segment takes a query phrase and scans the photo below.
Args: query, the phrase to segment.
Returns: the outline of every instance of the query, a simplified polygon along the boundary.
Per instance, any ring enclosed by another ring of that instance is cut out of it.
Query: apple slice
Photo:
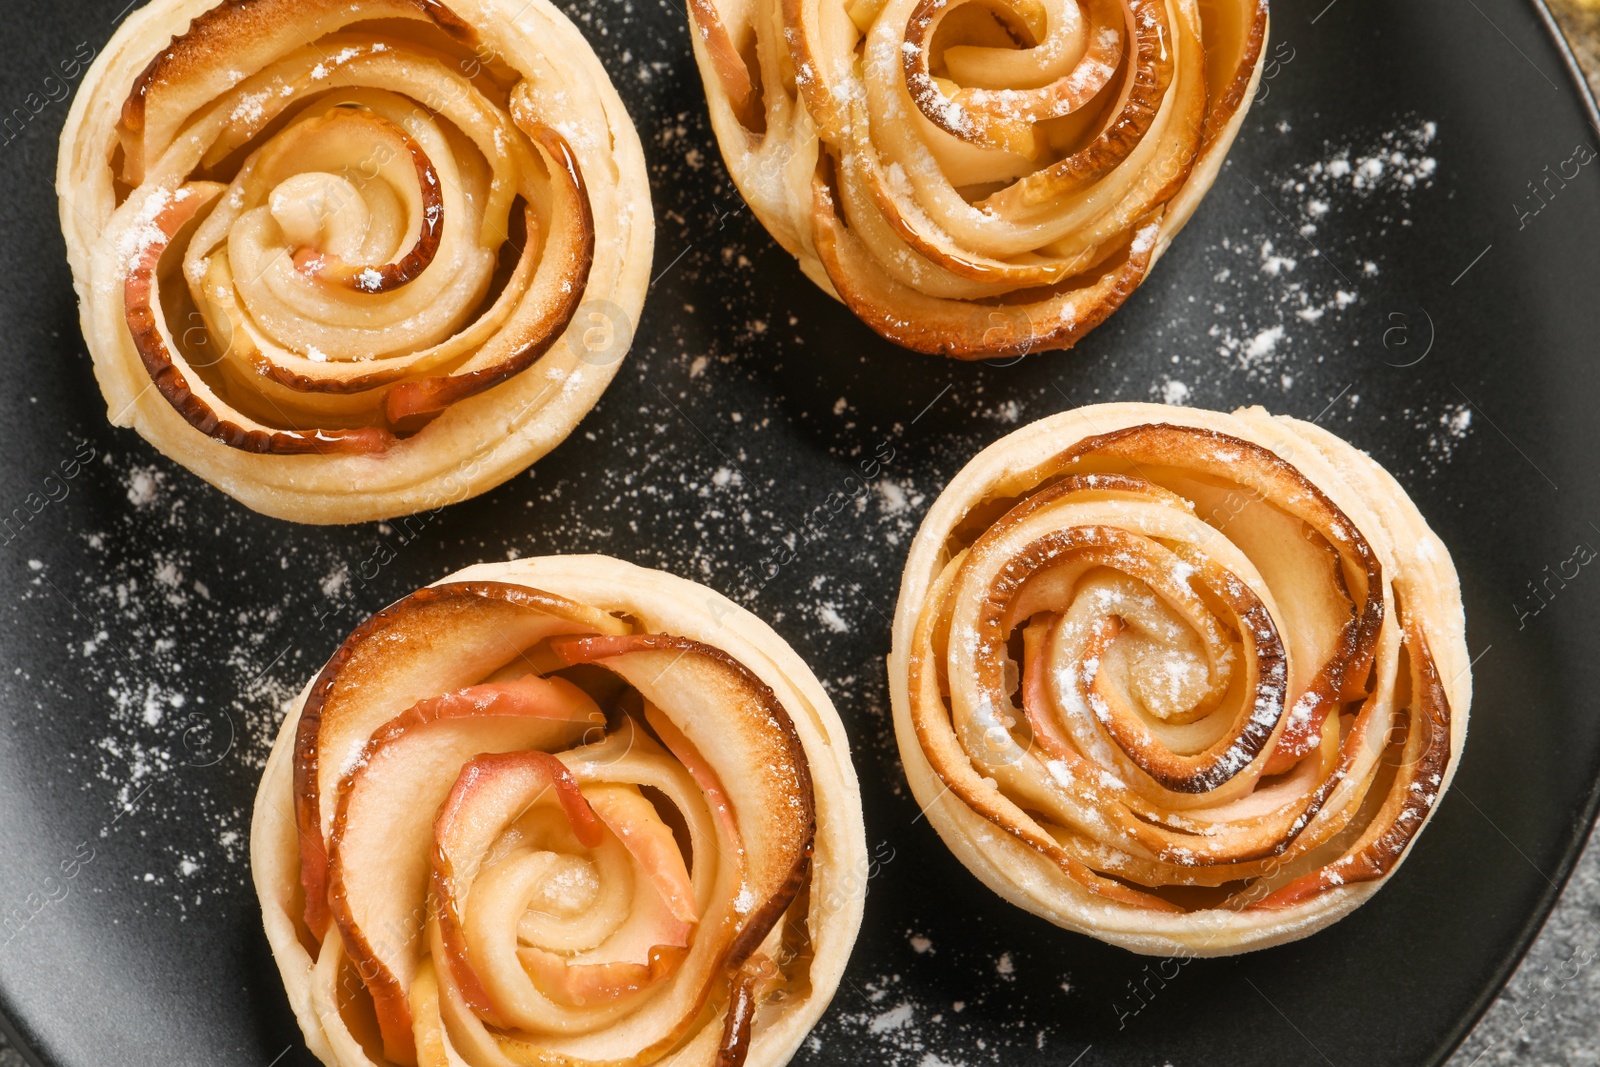
[[[527,99],[525,86],[519,86],[510,103],[517,125],[537,147],[549,174],[552,202],[540,262],[514,323],[514,343],[490,345],[449,374],[399,383],[385,396],[385,415],[394,431],[409,434],[422,428],[452,405],[510,379],[536,363],[563,335],[584,296],[594,256],[596,230],[588,191],[573,148],[557,130],[537,120]]]
[[[124,315],[131,340],[156,391],[180,416],[201,432],[247,452],[289,454],[349,452],[378,454],[394,443],[394,436],[376,426],[311,432],[298,430],[265,428],[247,418],[238,423],[220,418],[211,406],[215,396],[189,363],[168,344],[158,273],[161,261],[180,234],[196,220],[200,212],[214,203],[225,187],[211,182],[191,182],[176,190],[152,189],[142,209],[156,212],[149,225],[135,233],[136,253],[127,267],[123,289]]]
[[[1068,733],[1062,726],[1051,701],[1050,684],[1046,676],[1048,657],[1046,651],[1057,615],[1049,614],[1029,622],[1024,631],[1023,677],[1022,682],[1023,710],[1036,741],[1048,761],[1059,761],[1075,772],[1085,762],[1075,748]]]
[[[1445,685],[1420,622],[1402,611],[1398,615],[1404,631],[1412,693],[1410,706],[1405,709],[1406,733],[1398,770],[1381,806],[1355,843],[1339,858],[1297,878],[1250,905],[1252,910],[1286,909],[1342,887],[1384,878],[1396,867],[1427,820],[1445,784],[1451,760],[1451,709]]]
[[[511,682],[476,686],[422,701],[378,729],[364,748],[354,769],[341,786],[339,804],[330,841],[329,904],[345,945],[373,999],[388,1058],[400,1063],[415,1062],[408,992],[425,949],[424,926],[434,817],[456,781],[462,765],[481,753],[567,748],[605,719],[586,694],[567,681],[529,676]]]
[[[605,829],[597,845],[581,841],[546,790],[506,825],[493,825],[471,844],[482,856],[471,876],[457,879],[453,903],[470,969],[492,1010],[489,1016],[502,1031],[578,1040],[639,1019],[635,1013],[663,982],[683,973],[697,922],[688,898],[692,884],[671,830],[635,785],[591,782],[579,788]],[[720,956],[716,935],[729,933],[725,908],[714,912],[709,943],[694,946],[699,965],[678,989],[665,1018],[641,1029],[648,1032],[670,1031],[673,1020],[694,1016]],[[464,805],[493,803],[492,791],[462,801]],[[443,935],[434,951],[443,959],[453,954]],[[594,1058],[573,1053],[574,1061]]]
[[[350,635],[323,670],[306,699],[297,728],[294,772],[297,822],[301,852],[301,874],[306,893],[306,924],[319,937],[328,925],[326,843],[333,824],[341,780],[353,770],[373,733],[401,713],[425,700],[478,683],[546,638],[557,634],[624,633],[627,625],[605,612],[550,594],[496,582],[446,583],[424,589],[379,612]]]
[[[604,826],[587,802],[568,768],[556,757],[534,750],[477,756],[464,766],[435,821],[432,884],[432,901],[448,966],[456,986],[477,1015],[497,1025],[500,1015],[470,958],[463,913],[473,884],[495,844],[510,826],[537,806],[558,804],[580,846],[593,850],[605,840]]]
[[[744,862],[744,848],[740,836],[737,818],[717,773],[670,718],[653,704],[646,702],[644,706],[645,719],[666,747],[688,772],[704,796],[725,837],[724,859],[738,868],[742,881]]]
[[[170,146],[185,123],[210,102],[290,49],[313,41],[357,21],[384,18],[431,21],[452,36],[470,42],[471,29],[440,4],[424,0],[365,0],[360,5],[341,0],[227,0],[194,19],[185,33],[173,39],[142,73],[122,109],[120,129],[125,150],[124,179],[133,185],[142,182],[145,170]]]
[[[440,1011],[438,982],[430,959],[424,959],[413,982],[409,1000],[410,1011],[415,1021],[416,1067],[451,1067],[454,1062]]]
[[[632,786],[589,786],[584,795],[600,819],[632,859],[633,886],[627,919],[602,942],[589,951],[566,955],[532,944],[518,949],[517,956],[539,992],[558,1004],[579,1008],[617,1002],[657,984],[673,974],[685,958],[698,917],[693,900],[693,888],[680,848],[670,828],[663,822],[651,802]]]
[[[517,955],[538,990],[556,1003],[577,1008],[589,1007],[599,1003],[612,1002],[653,987],[673,974],[688,954],[687,945],[672,945],[656,943],[648,949],[643,963],[624,960],[601,963],[578,963],[546,950],[527,947],[519,949]]]
[[[737,972],[762,943],[794,899],[808,875],[815,833],[815,809],[808,763],[789,715],[770,689],[744,665],[720,650],[681,637],[654,634],[555,639],[550,647],[569,664],[593,663],[611,670],[629,682],[676,729],[662,733],[664,743],[687,742],[680,760],[691,750],[701,776],[712,771],[736,823],[744,855],[744,883],[735,910],[740,924],[723,963],[729,973]],[[731,1013],[722,1053],[733,1056],[741,1038]],[[717,807],[718,797],[708,789],[708,799]],[[695,775],[696,765],[684,764]]]
[[[648,885],[659,898],[666,912],[679,926],[690,927],[698,920],[692,883],[679,845],[672,831],[662,820],[653,805],[634,786],[596,787],[585,794],[595,812],[632,856],[637,870],[646,876]]]
[[[569,664],[594,663],[615,672],[636,688],[703,760],[721,788],[707,794],[713,801],[723,791],[736,819],[749,862],[749,887],[761,900],[784,910],[808,870],[815,818],[809,768],[788,713],[761,679],[724,652],[681,637],[654,634],[555,639],[550,647]]]

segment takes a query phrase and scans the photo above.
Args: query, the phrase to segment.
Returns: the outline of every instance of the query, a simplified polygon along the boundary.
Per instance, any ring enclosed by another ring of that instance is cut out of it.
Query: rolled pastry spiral
[[[909,554],[895,620],[890,680],[899,748],[914,794],[943,840],[971,871],[1006,899],[1061,926],[1146,954],[1223,955],[1285,943],[1325,927],[1370,898],[1399,865],[1449,785],[1465,737],[1471,686],[1458,581],[1449,555],[1400,486],[1367,455],[1317,426],[1250,408],[1231,415],[1142,404],[1078,408],[1025,427],[982,452],[952,481],[929,512]]]
[[[252,863],[269,939],[310,1049],[332,1067],[389,1064],[572,1067],[657,1064],[763,1067],[786,1063],[831,999],[858,930],[865,892],[865,844],[858,788],[841,722],[816,678],[771,629],[716,593],[688,581],[601,556],[542,558],[468,568],[381,611],[350,636],[288,714],[258,790],[252,833]]]
[[[1243,120],[1260,73],[1267,27],[1267,0],[687,0],[713,124],[731,175],[758,218],[812,278],[882,336],[908,348],[962,359],[1068,348],[1112,313],[1134,290],[1209,189]]]
[[[547,0],[157,0],[126,19],[84,81],[63,134],[57,188],[85,334],[113,423],[131,425],[162,451],[253,509],[307,522],[350,522],[436,508],[495,486],[556,446],[600,397],[628,347],[647,284],[654,228],[641,148],[628,116],[587,41]]]

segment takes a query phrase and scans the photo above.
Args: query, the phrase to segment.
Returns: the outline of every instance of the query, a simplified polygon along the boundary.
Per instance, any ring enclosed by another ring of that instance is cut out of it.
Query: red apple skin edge
[[[389,1060],[408,1066],[416,1061],[409,992],[378,956],[357,921],[341,873],[343,840],[352,797],[380,751],[397,742],[415,737],[432,723],[465,719],[538,719],[578,723],[604,722],[602,714],[582,690],[561,679],[545,679],[535,676],[506,682],[473,686],[419,702],[374,732],[350,776],[340,786],[340,801],[330,842],[331,860],[326,901],[346,947],[372,998]]]
[[[763,964],[754,954],[774,924],[779,921],[810,874],[815,834],[815,809],[807,813],[808,830],[804,844],[779,888],[752,915],[730,948],[727,960],[730,969],[729,1006],[717,1059],[718,1067],[741,1067],[748,1053],[753,1015],[753,971]],[[812,797],[808,763],[792,723],[770,688],[740,662],[722,651],[685,638],[661,634],[614,635],[553,638],[549,647],[568,665],[594,663],[605,667],[607,661],[638,652],[678,651],[681,655],[704,655],[740,677],[750,688],[754,697],[770,707],[773,722],[781,723],[796,760],[799,790],[809,803]]]
[[[553,790],[580,844],[589,849],[601,845],[605,828],[579,790],[576,780],[562,761],[546,753],[525,751],[480,756],[467,763],[435,822],[435,855],[433,867],[433,891],[438,902],[440,931],[451,971],[465,999],[479,1016],[494,1023],[499,1013],[471,963],[458,909],[452,844],[459,820],[478,792],[493,787],[506,776],[522,774],[543,782],[542,791]]]

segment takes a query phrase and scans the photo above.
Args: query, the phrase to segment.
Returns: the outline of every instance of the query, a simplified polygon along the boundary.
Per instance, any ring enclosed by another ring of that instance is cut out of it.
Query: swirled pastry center
[[[879,333],[910,348],[967,358],[1068,347],[1126,300],[1211,182],[1246,106],[1265,38],[1266,6],[1254,0],[1202,4],[1181,0],[690,0],[704,78],[729,169],[765,224],[804,265]]]
[[[692,1045],[725,1064],[743,1063],[759,1003],[807,973],[787,917],[808,888],[816,817],[809,766],[791,720],[770,689],[727,654],[685,638],[639,633],[613,615],[522,586],[476,582],[432,586],[373,618],[349,639],[314,685],[298,723],[294,777],[305,940],[319,944],[316,966],[349,970],[336,1010],[350,1032],[369,1041],[394,1063],[647,1064]]]
[[[528,370],[559,339],[583,296],[594,254],[595,226],[582,174],[564,135],[542,120],[528,80],[436,0],[378,0],[357,5],[329,0],[227,0],[199,18],[148,65],[122,108],[116,157],[120,203],[110,223],[129,331],[154,387],[192,426],[238,449],[275,453],[381,453],[452,406]]]
[[[931,766],[970,808],[1046,857],[1080,888],[1107,901],[1161,912],[1283,910],[1336,888],[1382,878],[1394,867],[1435,803],[1451,762],[1451,709],[1423,621],[1409,610],[1404,575],[1387,575],[1368,536],[1294,465],[1260,445],[1211,430],[1151,423],[1088,438],[1037,468],[1016,474],[1019,496],[1001,496],[976,509],[947,541],[948,559],[917,620],[909,683],[912,720]]]

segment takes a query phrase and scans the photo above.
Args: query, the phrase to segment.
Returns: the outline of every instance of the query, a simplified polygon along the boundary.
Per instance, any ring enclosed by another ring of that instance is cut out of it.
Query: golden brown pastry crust
[[[409,597],[360,626],[290,710],[263,776],[252,825],[252,865],[270,942],[309,1047],[328,1065],[425,1064],[717,1064],[771,1067],[786,1062],[820,1016],[839,982],[862,916],[867,865],[859,793],[842,726],[822,687],[789,647],[761,622],[706,587],[606,557],[574,555],[471,567]]]
[[[435,508],[475,495],[512,476],[559,443],[598,399],[625,355],[647,286],[654,227],[641,147],[623,106],[582,34],[546,0],[371,0],[157,0],[128,17],[84,79],[63,134],[58,174],[61,217],[95,371],[114,424],[132,426],[170,457],[256,510],[305,523],[355,522]]]
[[[982,452],[952,481],[930,511],[910,551],[895,621],[889,680],[901,753],[914,794],[945,842],[978,877],[1007,899],[1062,926],[1147,954],[1224,955],[1268,946],[1311,934],[1365,902],[1396,869],[1450,783],[1466,733],[1471,686],[1458,581],[1448,554],[1399,485],[1365,454],[1319,427],[1252,408],[1229,414],[1143,404],[1107,404],[1073,410],[1025,427]]]
[[[1137,287],[1209,189],[1244,118],[1262,67],[1267,30],[1266,0],[1043,0],[1026,3],[926,0],[688,0],[695,46],[716,132],[731,175],[756,215],[810,276],[879,334],[910,349],[968,359],[1068,348],[1112,313]]]

